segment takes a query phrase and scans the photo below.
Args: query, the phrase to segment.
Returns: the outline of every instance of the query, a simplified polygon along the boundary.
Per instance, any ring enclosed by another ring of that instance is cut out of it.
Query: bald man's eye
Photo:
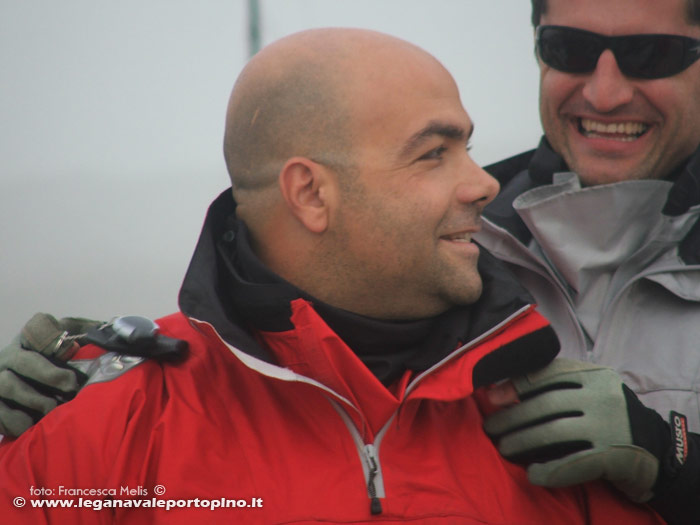
[[[447,147],[441,146],[431,150],[425,154],[421,156],[418,160],[430,160],[441,159],[445,151],[447,151]]]

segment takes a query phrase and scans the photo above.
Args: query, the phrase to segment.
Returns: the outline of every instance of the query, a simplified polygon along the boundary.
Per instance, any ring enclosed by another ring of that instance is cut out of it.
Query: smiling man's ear
[[[331,206],[335,199],[336,188],[334,177],[325,166],[304,157],[293,157],[286,162],[280,173],[279,182],[282,196],[291,212],[303,225],[310,232],[319,234],[328,229]]]

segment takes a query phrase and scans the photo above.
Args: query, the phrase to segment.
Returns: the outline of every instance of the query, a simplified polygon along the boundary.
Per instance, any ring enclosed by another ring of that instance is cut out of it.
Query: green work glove
[[[20,336],[16,337],[9,345],[0,350],[0,435],[15,437],[21,434],[59,404],[73,398],[88,378],[85,374],[66,363],[79,347],[77,340],[87,329],[104,323],[98,321],[76,318],[67,318],[58,320],[47,314],[36,314],[23,328]]]
[[[643,406],[614,370],[596,365],[564,359],[555,359],[550,365],[538,372],[512,380],[521,402],[487,416],[484,429],[496,443],[499,451],[506,459],[527,465],[528,477],[533,484],[551,487],[561,487],[601,479],[609,480],[635,502],[648,501],[670,485],[687,456],[687,440],[676,439],[676,427],[672,435],[671,427],[654,411]],[[674,422],[685,424],[684,417],[674,413]],[[681,429],[685,438],[685,426]]]

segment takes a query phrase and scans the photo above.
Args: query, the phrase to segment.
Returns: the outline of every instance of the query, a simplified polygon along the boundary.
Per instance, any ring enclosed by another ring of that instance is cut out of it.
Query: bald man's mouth
[[[459,257],[463,257],[472,261],[474,256],[478,256],[479,252],[479,248],[476,243],[473,242],[472,236],[480,229],[478,227],[459,231],[452,232],[439,237],[440,243],[452,253],[457,255]]]
[[[461,232],[443,236],[439,238],[452,242],[463,243],[467,243],[471,242],[472,233],[465,231],[466,232]]]

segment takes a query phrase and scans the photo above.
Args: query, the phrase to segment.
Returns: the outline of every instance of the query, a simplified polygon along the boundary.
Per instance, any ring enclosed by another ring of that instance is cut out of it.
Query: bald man
[[[370,522],[543,524],[664,523],[651,509],[631,504],[606,485],[594,483],[569,489],[547,489],[529,484],[524,470],[503,460],[482,429],[486,400],[478,390],[513,375],[534,371],[551,361],[559,348],[553,332],[512,278],[470,240],[479,229],[481,211],[497,192],[499,185],[473,162],[466,151],[473,128],[451,76],[433,57],[407,42],[366,30],[311,30],[282,39],[260,52],[245,68],[234,87],[227,114],[224,152],[233,187],[212,203],[180,293],[180,312],[159,320],[162,334],[189,342],[191,356],[179,365],[125,358],[85,345],[76,357],[98,372],[73,401],[56,408],[24,435],[0,448],[0,501],[3,523],[349,523]]]

